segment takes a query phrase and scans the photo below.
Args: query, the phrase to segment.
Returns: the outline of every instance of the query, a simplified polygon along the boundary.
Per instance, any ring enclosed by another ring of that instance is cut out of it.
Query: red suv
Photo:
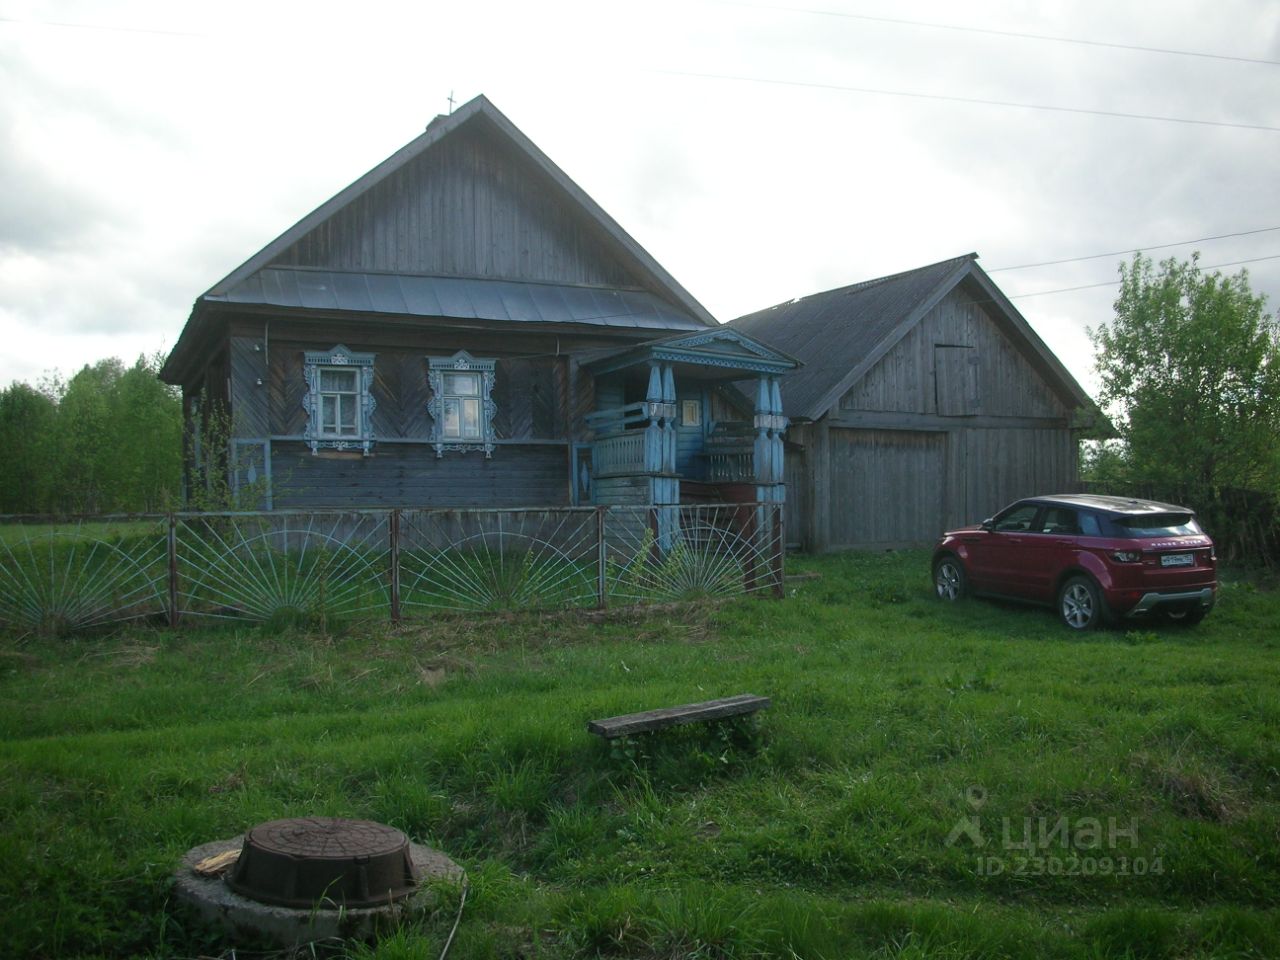
[[[1152,501],[1090,495],[1050,495],[1018,501],[982,524],[944,533],[933,552],[933,580],[938,597],[954,602],[970,592],[1054,605],[1067,627],[1083,631],[1118,618],[1151,614],[1186,623],[1199,623],[1213,606],[1217,585],[1213,541],[1201,530],[1191,509]]]

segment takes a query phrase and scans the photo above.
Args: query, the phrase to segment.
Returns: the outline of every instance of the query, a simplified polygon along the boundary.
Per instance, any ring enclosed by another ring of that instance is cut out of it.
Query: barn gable
[[[945,528],[979,520],[1017,497],[1073,488],[1080,430],[1099,414],[1087,395],[978,265],[970,254],[903,273],[797,299],[733,321],[732,326],[791,353],[805,364],[783,383],[783,409],[794,422],[789,432],[787,525],[810,550],[929,543]]]
[[[999,333],[988,340],[993,364],[1000,355],[999,368],[1014,368],[1013,350],[1034,372],[1043,385],[1029,386],[1034,393],[1048,389],[1065,407],[1091,409],[1092,401],[1014,307],[977,264],[973,253],[909,271],[797,299],[731,321],[733,326],[795,356],[805,365],[789,377],[783,399],[788,417],[815,420],[846,401],[842,400],[910,335],[917,337],[916,356],[930,335],[945,337],[928,345],[959,343],[963,336],[976,336],[984,322]],[[932,391],[935,362],[941,362],[941,376],[971,380],[976,372],[967,367],[972,354],[943,354],[912,360],[909,340],[897,360],[911,369],[879,371],[879,378],[913,377],[923,404],[926,391]],[[934,330],[917,330],[928,317]]]
[[[840,411],[891,412],[957,417],[1023,417],[1052,419],[1065,425],[1070,413],[1067,402],[1036,367],[982,302],[981,293],[969,284],[961,284],[951,290],[839,399]]]

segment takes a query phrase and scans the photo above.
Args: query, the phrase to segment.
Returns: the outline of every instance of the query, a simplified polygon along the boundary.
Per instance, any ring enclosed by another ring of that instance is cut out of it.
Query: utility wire
[[[985,268],[985,272],[990,273],[1009,271],[1113,257],[1153,250],[1158,250],[1216,240],[1248,236],[1280,230],[1280,226],[1272,227],[1198,238],[1186,241],[1140,246],[1122,250],[1098,254],[992,268]]]
[[[1280,66],[1280,61],[1231,55],[1092,40],[1088,39],[1003,30],[955,24],[875,16],[837,11],[740,2],[736,0],[716,0],[726,5],[756,9],[852,19],[871,22],[982,34],[1010,38],[1082,45],[1139,52],[1210,59],[1275,66]]]
[[[1276,132],[1280,132],[1280,127],[1258,124],[1176,117],[1081,108],[914,92],[877,88],[737,75],[657,69],[651,69],[654,74],[703,79],[721,80],[856,93],[1015,108],[1153,121]]]
[[[1008,299],[1012,300],[1029,298],[1074,291],[1119,285],[1122,281],[1118,280],[1088,284],[1064,288],[1032,292],[1014,295],[1010,295]],[[1280,259],[1280,254],[1200,266],[1201,271],[1271,260]]]

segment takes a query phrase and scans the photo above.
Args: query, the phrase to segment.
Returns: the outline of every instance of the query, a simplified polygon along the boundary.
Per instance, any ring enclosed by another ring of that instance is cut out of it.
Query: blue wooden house
[[[414,506],[485,507],[767,501],[784,500],[783,412],[779,380],[797,361],[741,331],[722,326],[630,236],[485,98],[479,97],[449,115],[290,228],[199,297],[161,376],[182,388],[191,437],[186,454],[189,485],[206,484],[221,471],[271,508]],[[226,421],[226,437],[207,427]]]

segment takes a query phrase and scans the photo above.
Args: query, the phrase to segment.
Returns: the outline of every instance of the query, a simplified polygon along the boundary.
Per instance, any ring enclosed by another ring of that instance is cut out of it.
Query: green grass
[[[792,567],[822,575],[790,586],[787,602],[749,599],[592,623],[573,615],[449,618],[398,628],[346,626],[339,636],[226,628],[0,644],[0,940],[6,957],[231,956],[168,902],[167,879],[184,850],[268,819],[306,814],[366,817],[392,823],[465,865],[472,888],[451,957],[1264,957],[1280,955],[1280,595],[1265,582],[1226,582],[1216,611],[1198,628],[1141,627],[1069,635],[1047,611],[975,601],[949,607],[931,599],[922,552],[799,560]],[[611,749],[584,732],[591,718],[749,691],[774,697],[758,728],[692,728]],[[435,958],[447,936],[457,899],[445,898],[436,914],[373,947],[350,943],[336,952],[360,958]],[[1004,848],[1004,822],[1013,843],[1045,824],[1051,845],[1033,850]],[[947,837],[972,815],[987,842],[982,850]],[[1128,835],[1105,843],[1109,818]],[[1063,823],[1077,846],[1060,847]]]

